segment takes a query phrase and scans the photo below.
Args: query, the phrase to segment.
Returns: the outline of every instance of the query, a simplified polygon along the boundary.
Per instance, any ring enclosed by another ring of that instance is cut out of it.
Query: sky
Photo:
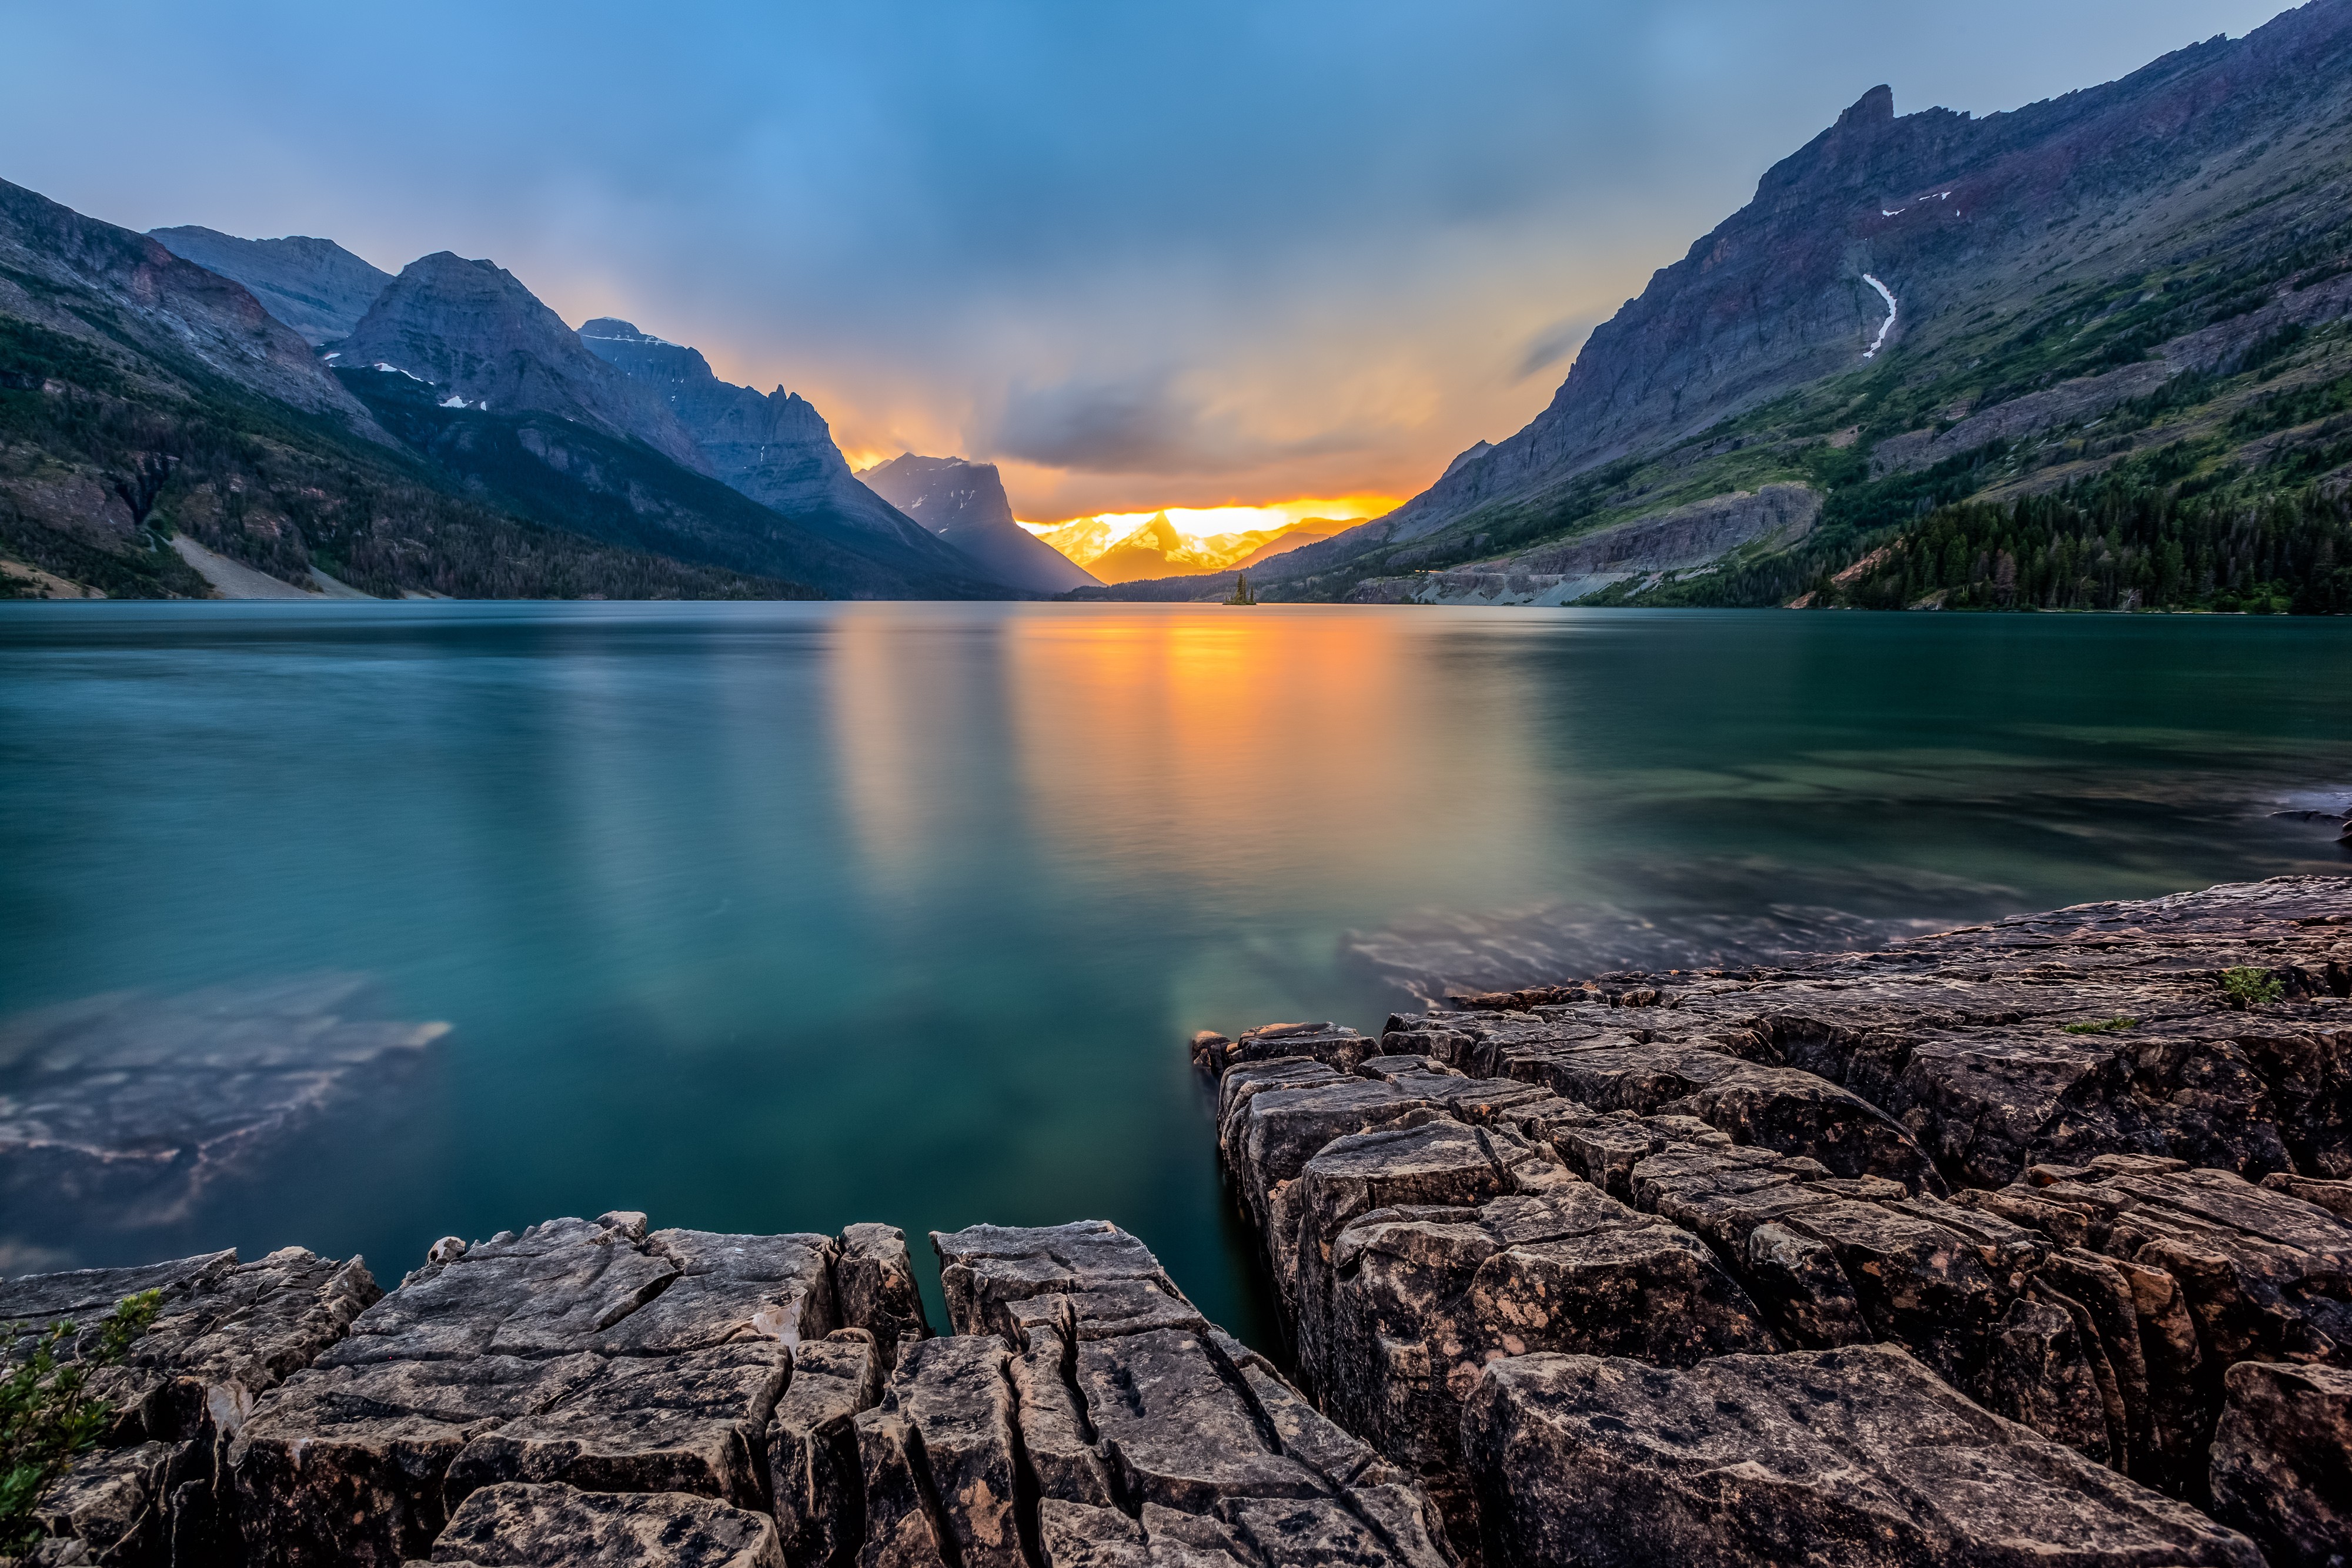
[[[242,235],[324,235],[389,270],[443,248],[507,267],[572,323],[606,313],[702,350],[722,377],[808,396],[857,465],[910,451],[999,462],[1023,519],[1328,498],[1359,516],[1423,488],[1459,449],[1515,432],[1547,403],[1585,334],[1753,193],[1758,177],[1882,81],[1904,113],[1935,104],[1987,113],[2115,78],[2172,48],[2266,21],[2276,0],[1985,0],[1931,7],[1885,0],[859,0],[859,4],[337,3],[0,0],[0,177],[127,227],[199,224]]]

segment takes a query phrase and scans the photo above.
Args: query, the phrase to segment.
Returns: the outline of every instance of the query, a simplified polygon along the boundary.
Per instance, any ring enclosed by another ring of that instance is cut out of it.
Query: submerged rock
[[[359,977],[330,976],[253,988],[222,988],[164,998],[123,992],[63,1004],[0,1021],[0,1210],[46,1225],[122,1228],[163,1225],[185,1217],[209,1187],[227,1175],[251,1172],[276,1148],[321,1113],[396,1077],[448,1030],[445,1023],[385,1021],[368,1017],[370,987]]]

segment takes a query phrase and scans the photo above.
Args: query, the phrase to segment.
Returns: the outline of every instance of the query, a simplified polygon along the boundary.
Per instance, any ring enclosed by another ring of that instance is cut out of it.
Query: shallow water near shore
[[[627,1207],[666,1224],[730,1231],[832,1230],[861,1218],[930,1229],[1108,1217],[1144,1237],[1208,1313],[1262,1343],[1272,1337],[1217,1180],[1208,1115],[1181,1045],[1192,1030],[1324,1017],[1366,1028],[1447,988],[1557,979],[1613,967],[1759,961],[2019,912],[2294,872],[2352,871],[2331,822],[2272,815],[2352,803],[2352,623],[2284,620],[1048,605],[0,605],[0,1145],[31,1127],[99,1145],[77,1077],[214,1086],[137,1107],[154,1146],[204,1092],[212,1154],[143,1197],[21,1182],[0,1196],[0,1270],[142,1260],[222,1246],[362,1251],[389,1285],[436,1239]],[[297,1132],[237,1112],[230,1061],[264,1062]],[[347,1071],[379,1049],[402,1070]]]

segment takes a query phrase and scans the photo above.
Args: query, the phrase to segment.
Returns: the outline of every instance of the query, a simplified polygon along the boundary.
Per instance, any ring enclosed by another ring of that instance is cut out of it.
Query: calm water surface
[[[1263,1334],[1181,1043],[1193,1029],[1325,1016],[1366,1028],[1446,984],[1562,978],[1570,968],[1748,956],[2067,903],[2347,864],[2327,829],[2268,814],[2352,797],[2352,625],[2242,620],[1069,606],[246,605],[0,607],[0,1015],[110,994],[239,996],[326,974],[364,976],[374,1016],[450,1024],[421,1065],[210,1188],[194,1211],[152,1225],[16,1191],[0,1215],[0,1263],[129,1261],[222,1245],[363,1252],[393,1280],[444,1232],[478,1237],[553,1215],[640,1207],[666,1224],[766,1232],[880,1219],[921,1230],[1108,1216],[1144,1236],[1213,1316]]]

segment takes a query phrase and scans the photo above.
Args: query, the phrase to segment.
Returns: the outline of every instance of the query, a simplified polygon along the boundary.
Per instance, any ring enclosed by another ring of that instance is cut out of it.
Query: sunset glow
[[[1103,513],[1051,523],[1022,521],[1021,526],[1107,581],[1219,571],[1250,561],[1281,539],[1296,535],[1300,544],[1327,536],[1355,522],[1384,514],[1401,503],[1397,497],[1374,493],[1332,497],[1311,497],[1259,505],[1200,508],[1170,507],[1150,512]]]

